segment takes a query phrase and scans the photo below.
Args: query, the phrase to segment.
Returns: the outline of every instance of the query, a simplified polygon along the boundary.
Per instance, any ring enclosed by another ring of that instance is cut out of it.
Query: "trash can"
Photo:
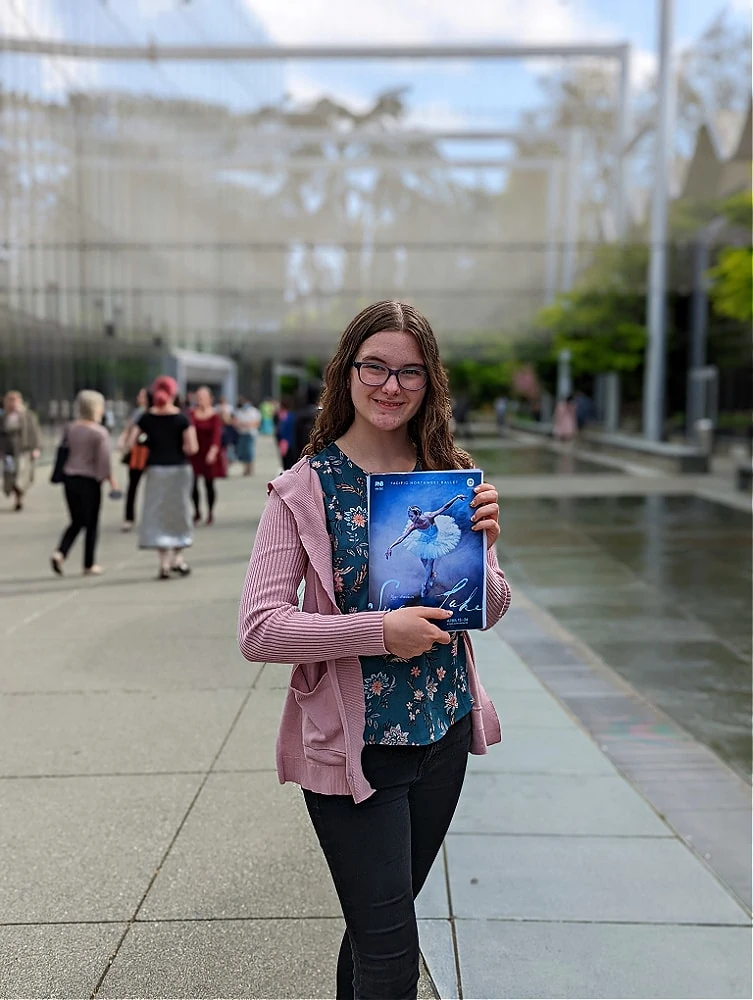
[[[697,444],[702,452],[707,455],[711,455],[713,450],[714,424],[709,418],[703,418],[695,422],[695,432]]]

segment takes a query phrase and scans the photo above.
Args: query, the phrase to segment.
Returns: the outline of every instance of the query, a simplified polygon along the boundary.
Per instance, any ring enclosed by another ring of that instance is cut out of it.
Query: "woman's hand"
[[[208,465],[213,465],[217,458],[219,451],[216,445],[212,445],[207,452],[206,461]]]
[[[433,620],[444,621],[452,617],[452,612],[445,609],[419,606],[401,608],[387,613],[384,618],[383,631],[385,648],[394,655],[406,660],[426,652],[436,643],[447,644],[451,641],[450,635],[433,624]]]
[[[472,517],[473,524],[472,531],[486,531],[487,548],[491,547],[496,541],[500,534],[498,492],[493,486],[487,483],[480,483],[474,490],[475,496],[470,505],[475,511]]]

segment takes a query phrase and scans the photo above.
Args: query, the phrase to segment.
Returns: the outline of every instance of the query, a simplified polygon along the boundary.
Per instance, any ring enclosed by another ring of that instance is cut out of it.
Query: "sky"
[[[473,42],[560,43],[582,41],[628,42],[632,47],[631,76],[634,86],[644,85],[656,67],[659,0],[358,0],[170,0],[1,0],[0,33],[130,45],[155,40],[162,43],[205,44],[209,42],[289,44],[442,43]],[[358,110],[367,108],[379,91],[405,84],[412,121],[436,127],[510,127],[522,110],[542,100],[537,78],[557,63],[538,60],[405,63],[397,62],[299,62],[256,64],[163,63],[157,66],[11,56],[0,52],[0,75],[31,91],[43,91],[54,98],[74,86],[115,88],[220,101],[240,110],[278,99],[285,92],[295,101],[313,101],[326,93]],[[752,0],[675,0],[674,44],[676,51],[692,43],[715,16],[727,7],[734,18],[750,23]]]

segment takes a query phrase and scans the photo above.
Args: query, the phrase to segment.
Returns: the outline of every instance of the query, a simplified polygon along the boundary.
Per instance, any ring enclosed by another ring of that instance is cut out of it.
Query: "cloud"
[[[592,14],[584,13],[580,4],[566,4],[559,0],[467,0],[459,4],[458,0],[362,0],[357,4],[346,0],[242,0],[262,22],[272,41],[278,44],[354,43],[415,44],[465,40],[532,43],[565,43],[604,33],[609,28]]]

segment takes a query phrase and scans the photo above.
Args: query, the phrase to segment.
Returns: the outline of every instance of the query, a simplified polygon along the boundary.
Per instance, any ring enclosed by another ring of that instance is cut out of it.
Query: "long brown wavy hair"
[[[409,332],[415,339],[422,353],[428,376],[426,392],[421,407],[408,424],[408,433],[416,448],[423,470],[436,470],[472,468],[474,464],[469,454],[455,446],[450,426],[452,416],[448,377],[441,363],[436,338],[426,318],[414,306],[397,301],[388,300],[375,303],[362,310],[349,324],[342,335],[337,351],[326,369],[320,410],[303,454],[312,457],[346,432],[353,422],[355,414],[351,393],[352,364],[362,343],[374,334],[384,331]]]

